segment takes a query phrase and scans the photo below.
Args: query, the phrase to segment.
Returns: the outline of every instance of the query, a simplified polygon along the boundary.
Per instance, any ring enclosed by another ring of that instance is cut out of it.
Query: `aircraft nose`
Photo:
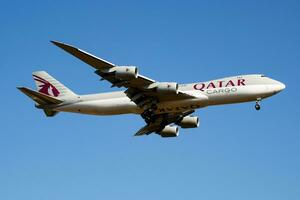
[[[286,88],[285,84],[282,83],[278,81],[278,82],[275,87],[276,92],[279,92],[285,89]]]

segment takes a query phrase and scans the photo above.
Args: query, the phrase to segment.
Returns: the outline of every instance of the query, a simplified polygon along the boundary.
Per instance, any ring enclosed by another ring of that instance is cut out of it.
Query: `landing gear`
[[[154,122],[154,120],[155,114],[153,109],[148,109],[144,111],[141,115],[143,119],[144,119],[147,124],[152,123],[150,122]]]
[[[257,111],[261,109],[260,103],[261,99],[257,99],[255,106],[255,108]]]
[[[256,104],[255,107],[256,110],[260,110],[261,108],[259,104]]]
[[[144,111],[141,115],[143,119],[144,119],[147,124],[151,123],[155,121],[155,111],[157,108],[157,106],[156,105],[152,105],[152,106]]]

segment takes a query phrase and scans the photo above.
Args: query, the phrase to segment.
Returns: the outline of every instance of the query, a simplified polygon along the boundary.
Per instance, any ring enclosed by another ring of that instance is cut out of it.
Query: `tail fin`
[[[64,99],[70,97],[75,96],[77,95],[68,88],[61,83],[46,72],[44,71],[36,71],[38,72],[33,72],[33,79],[34,79],[36,84],[37,90],[41,93],[51,96]]]

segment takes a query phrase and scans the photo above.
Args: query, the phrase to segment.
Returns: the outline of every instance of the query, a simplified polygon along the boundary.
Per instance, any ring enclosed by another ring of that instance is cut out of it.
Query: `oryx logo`
[[[34,76],[34,80],[37,81],[38,89],[38,91],[44,94],[52,96],[57,97],[60,93],[56,87],[51,84],[51,83],[44,79],[38,76],[34,75],[32,76]]]

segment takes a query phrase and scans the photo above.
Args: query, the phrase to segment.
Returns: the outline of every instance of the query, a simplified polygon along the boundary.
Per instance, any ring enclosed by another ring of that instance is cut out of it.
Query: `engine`
[[[115,67],[114,70],[116,79],[117,78],[123,80],[130,80],[134,79],[138,77],[138,71],[137,67],[131,66],[123,66],[119,67]]]
[[[178,124],[181,128],[194,128],[199,127],[200,122],[199,117],[193,116],[187,116],[183,118]]]
[[[160,82],[162,83],[158,83],[158,85],[156,87],[157,92],[168,94],[178,94],[178,84],[175,82]]]
[[[171,126],[167,125],[169,126],[165,126],[165,128],[157,134],[161,135],[161,137],[177,137],[179,135],[179,131],[177,126]]]

